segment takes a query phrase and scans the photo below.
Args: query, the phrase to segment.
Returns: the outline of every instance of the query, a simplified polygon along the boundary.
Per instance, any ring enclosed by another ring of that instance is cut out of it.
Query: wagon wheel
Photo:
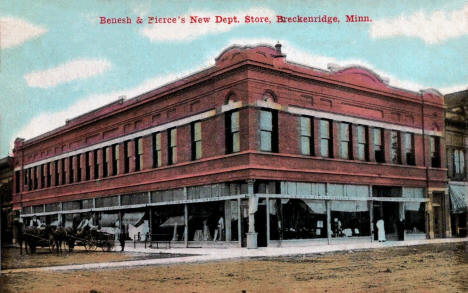
[[[87,251],[96,250],[97,248],[97,244],[96,240],[91,237],[90,239],[84,242],[84,246]]]
[[[52,254],[53,253],[56,251],[57,247],[56,248],[56,243],[53,237],[49,237],[48,243],[49,245],[49,250]]]
[[[102,247],[101,245],[102,251],[107,252],[108,252],[112,250],[114,245],[109,241],[105,241],[104,243],[103,241]]]

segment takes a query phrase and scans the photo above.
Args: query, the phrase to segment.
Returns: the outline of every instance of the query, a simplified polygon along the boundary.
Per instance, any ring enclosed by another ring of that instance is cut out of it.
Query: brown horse
[[[62,253],[62,245],[63,245],[68,241],[68,237],[66,229],[60,226],[55,227],[57,228],[52,228],[52,230],[51,230],[55,246],[56,252],[57,254]]]
[[[23,253],[23,242],[25,246],[25,253],[29,253],[27,251],[27,246],[24,237],[24,224],[18,220],[14,220],[13,224],[14,230],[15,228],[16,241],[20,248],[20,255],[24,254]]]
[[[46,226],[41,228],[29,226],[24,229],[23,238],[26,244],[26,247],[29,247],[31,253],[35,253],[37,246],[43,247],[47,246],[50,248],[51,244],[55,242],[51,226]]]

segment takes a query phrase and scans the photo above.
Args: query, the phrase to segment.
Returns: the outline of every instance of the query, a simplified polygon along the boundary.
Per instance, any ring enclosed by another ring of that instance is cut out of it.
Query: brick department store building
[[[392,87],[367,68],[330,66],[328,71],[288,62],[279,45],[274,46],[230,47],[217,56],[215,66],[128,100],[122,99],[67,121],[64,126],[29,140],[17,138],[14,149],[14,183],[13,206],[27,220],[35,214],[45,223],[61,222],[66,226],[75,225],[84,214],[90,212],[95,225],[110,231],[121,225],[131,239],[137,237],[171,241],[172,246],[244,246],[248,247],[326,244],[344,241],[373,241],[376,236],[375,222],[384,219],[387,240],[450,237],[449,210],[443,134],[444,120],[443,97],[435,90],[411,91]]]

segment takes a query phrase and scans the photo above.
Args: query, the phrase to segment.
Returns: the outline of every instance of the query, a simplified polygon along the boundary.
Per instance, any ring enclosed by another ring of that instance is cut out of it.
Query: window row
[[[363,125],[354,125],[349,123],[341,122],[336,123],[336,127],[333,127],[333,121],[326,119],[315,119],[312,117],[300,116],[300,139],[301,153],[305,155],[318,156],[329,158],[335,157],[334,147],[338,148],[338,158],[351,160],[370,161],[370,151],[372,150],[376,162],[386,163],[385,153],[387,147],[389,154],[389,160],[387,163],[415,165],[415,153],[414,134],[406,132],[391,130],[388,146],[386,145],[384,137],[384,129],[380,128],[373,128]],[[440,139],[432,135],[429,139],[431,167],[440,167]],[[317,127],[318,131],[317,135],[318,144],[314,145],[314,123],[318,123]],[[334,145],[334,137],[337,136],[338,143]]]
[[[108,177],[163,166],[164,162],[169,166],[178,163],[178,130],[175,126],[164,132],[157,132],[148,137],[139,137],[116,144],[58,160],[24,170],[24,186],[31,190]],[[300,152],[304,155],[316,156],[349,160],[372,161],[374,157],[376,162],[385,163],[415,165],[415,148],[414,137],[412,133],[391,130],[388,139],[384,139],[384,129],[335,121],[327,119],[318,119],[308,116],[299,116],[299,132]],[[266,152],[279,152],[278,110],[261,109],[258,113],[258,150]],[[241,135],[240,130],[240,114],[238,110],[225,112],[225,146],[226,154],[240,152]],[[203,153],[202,121],[197,121],[190,124],[190,152],[188,156],[193,160],[202,159]],[[440,167],[440,141],[438,137],[430,136],[429,143],[430,163],[432,167]],[[458,155],[455,162],[456,174],[460,168],[462,158]]]
[[[33,190],[84,181],[91,180],[133,172],[139,171],[148,168],[155,168],[163,166],[162,147],[162,132],[158,132],[151,135],[151,145],[145,148],[143,136],[134,139],[125,141],[121,144],[116,144],[54,161],[42,165],[29,168],[24,171],[24,185],[29,190]],[[192,160],[199,160],[202,156],[202,137],[201,122],[198,121],[191,124],[191,156]],[[177,128],[167,129],[167,164],[170,165],[177,163]],[[239,150],[238,114],[233,114],[233,119],[232,128],[233,146],[231,152],[235,152]],[[144,165],[146,160],[150,162],[147,166]],[[19,171],[16,176],[19,181]],[[151,155],[153,160],[148,160]],[[19,190],[19,183],[16,189]]]

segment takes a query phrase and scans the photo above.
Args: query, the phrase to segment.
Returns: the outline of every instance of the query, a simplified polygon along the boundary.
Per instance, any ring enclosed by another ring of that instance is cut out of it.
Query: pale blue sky
[[[340,65],[360,64],[369,67],[390,80],[391,85],[417,90],[430,87],[438,89],[444,93],[468,88],[468,2],[464,1],[374,1],[342,1],[181,1],[97,1],[0,1],[0,158],[11,152],[11,141],[18,136],[30,138],[64,124],[65,120],[117,99],[121,95],[131,97],[213,64],[216,56],[230,44],[282,43],[288,60],[323,68],[330,62]],[[205,15],[254,15],[316,16],[321,15],[338,16],[342,21],[338,24],[253,24],[225,25],[207,24],[167,26],[146,23],[148,16],[185,16],[194,14]],[[133,24],[99,25],[99,16],[116,17],[132,17]],[[369,15],[373,23],[345,23],[345,14]],[[137,16],[143,17],[144,24],[134,23]]]

